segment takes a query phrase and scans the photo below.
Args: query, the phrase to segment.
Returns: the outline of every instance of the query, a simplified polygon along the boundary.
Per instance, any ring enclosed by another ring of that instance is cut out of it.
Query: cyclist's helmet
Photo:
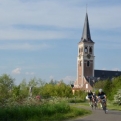
[[[95,92],[92,93],[95,94]]]
[[[89,93],[91,93],[91,90],[88,90]]]
[[[103,90],[101,89],[99,89],[100,94]]]

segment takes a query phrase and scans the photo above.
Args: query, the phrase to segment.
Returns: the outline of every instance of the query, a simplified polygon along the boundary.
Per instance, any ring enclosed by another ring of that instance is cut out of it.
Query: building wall
[[[93,76],[93,60],[85,60],[84,67],[84,75],[85,77],[89,76]],[[89,68],[87,65],[87,61],[91,61],[90,62]]]
[[[83,77],[82,72],[82,61],[79,60],[78,63],[78,85],[81,86],[82,82],[82,75]],[[80,65],[80,63],[81,63],[81,64]]]

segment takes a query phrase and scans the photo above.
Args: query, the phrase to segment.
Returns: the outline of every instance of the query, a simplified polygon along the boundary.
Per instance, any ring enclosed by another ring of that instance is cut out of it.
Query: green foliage
[[[51,79],[49,83],[50,84],[54,84],[52,85],[58,84],[58,81]]]
[[[28,121],[41,120],[45,120],[47,121],[59,119],[59,120],[64,119],[71,117],[73,117],[87,113],[88,112],[83,113],[82,110],[72,109],[68,104],[64,102],[59,102],[62,100],[67,101],[69,97],[73,97],[72,93],[72,89],[71,86],[64,83],[63,80],[59,81],[56,81],[52,80],[48,83],[46,83],[40,79],[32,78],[27,84],[25,78],[19,85],[15,85],[14,83],[14,79],[9,76],[10,75],[2,74],[4,75],[0,76],[0,120],[10,120],[14,121],[19,120],[23,121],[27,120]],[[79,92],[75,95],[81,99],[78,100],[84,100],[85,96],[85,93],[83,92]],[[32,92],[32,96],[29,96],[29,89],[31,85],[33,87]],[[36,96],[40,96],[42,100],[38,100],[37,101]]]
[[[10,75],[4,74],[1,76],[0,77],[0,85],[2,85],[8,90],[9,90],[13,87],[14,83],[14,79],[9,76]]]
[[[40,79],[36,79],[36,78],[31,79],[27,84],[25,79],[23,80],[22,81],[19,85],[15,85],[14,83],[14,79],[12,79],[9,75],[3,74],[5,75],[0,76],[0,105],[4,104],[5,105],[16,103],[21,103],[21,104],[30,96],[29,91],[30,86],[32,86],[33,87],[32,92],[32,96],[33,100],[35,98],[36,100],[36,96],[39,95],[40,95],[41,99],[45,98],[56,97],[72,97],[72,90],[70,85],[66,85],[62,80],[60,81],[56,81],[52,80],[48,83],[46,83]]]
[[[79,97],[81,101],[85,101],[86,99],[85,98],[87,94],[85,91],[79,90],[75,92],[75,95],[78,99]]]
[[[111,82],[110,80],[110,84],[108,81],[107,86],[104,87],[107,88],[106,92],[107,94],[109,99],[112,100],[114,99],[114,95],[116,94],[119,89],[121,89],[121,76],[114,78]]]
[[[28,86],[32,86],[33,87],[37,86],[38,83],[36,78],[35,77],[29,81]]]
[[[0,77],[0,101],[3,105],[4,103],[11,95],[11,90],[14,85],[14,79],[9,76],[10,75],[4,74],[1,76]]]
[[[105,84],[103,88],[104,92],[105,92],[108,99],[112,99],[113,97],[113,95],[111,95],[113,84],[112,86],[112,81],[111,80],[107,80],[106,79]]]
[[[56,96],[57,97],[71,97],[72,96],[72,92],[71,87],[63,83],[54,84],[50,83],[49,84],[45,84],[44,86],[40,88],[40,94],[44,97]]]
[[[70,105],[64,102],[58,102],[60,103],[48,104],[50,103],[39,105],[29,106],[25,105],[27,106],[7,107],[2,109],[1,107],[0,110],[0,120],[3,121],[8,121],[6,120],[13,121],[35,121],[39,120],[44,121],[51,121],[49,120],[55,121],[64,119],[72,117],[79,116],[87,114],[91,113],[89,112],[91,111],[87,111],[83,109],[71,108]]]
[[[23,82],[20,83],[20,94],[23,99],[27,97],[28,97],[28,93],[29,89],[25,79],[21,81]]]
[[[65,84],[65,83],[62,82],[57,85],[55,85],[55,91],[57,92],[55,92],[58,97],[60,96],[61,97],[68,97],[72,96],[72,91],[70,86]]]
[[[114,95],[114,103],[119,104],[117,105],[121,105],[121,89],[118,90],[116,95]]]
[[[96,89],[102,88],[103,90],[103,86],[104,88],[106,81],[105,83],[105,79],[104,81],[101,80],[95,83],[95,89]]]
[[[18,86],[14,86],[12,90],[12,95],[15,100],[18,98],[19,98],[20,94],[20,85]]]
[[[121,90],[121,76],[117,77],[116,77],[112,80],[107,79],[109,80],[99,81],[95,84],[95,88],[97,89],[102,88],[105,92],[107,96],[108,99],[110,100],[114,100],[114,94],[115,96],[117,92],[120,88]]]

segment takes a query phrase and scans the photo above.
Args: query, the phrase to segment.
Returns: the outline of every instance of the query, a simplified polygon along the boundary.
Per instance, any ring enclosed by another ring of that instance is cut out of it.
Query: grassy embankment
[[[46,104],[38,105],[34,105],[16,106],[0,108],[0,121],[52,121],[50,120],[55,121],[61,121],[67,119],[76,117],[81,116],[83,116],[91,113],[92,112],[84,109],[79,108],[75,108],[75,107],[69,105],[68,103],[62,102],[58,102],[60,103]]]
[[[121,111],[121,105],[114,104],[114,102],[113,101],[109,101],[108,99],[107,104],[107,108],[111,110],[117,110]],[[91,109],[89,105],[88,101],[84,102],[78,103],[74,103],[76,104],[72,106],[76,107],[81,107],[90,108]]]
[[[108,109],[115,110],[120,110],[121,112],[121,105],[114,104],[113,101],[108,101],[107,106],[108,104]]]

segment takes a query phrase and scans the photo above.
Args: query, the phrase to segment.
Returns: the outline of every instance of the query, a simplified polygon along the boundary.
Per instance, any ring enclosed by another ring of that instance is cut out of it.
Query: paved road
[[[67,121],[121,121],[121,111],[108,110],[107,114],[106,115],[102,109],[96,109],[98,110],[93,110],[93,113],[91,115],[81,118],[80,118],[69,120]]]

